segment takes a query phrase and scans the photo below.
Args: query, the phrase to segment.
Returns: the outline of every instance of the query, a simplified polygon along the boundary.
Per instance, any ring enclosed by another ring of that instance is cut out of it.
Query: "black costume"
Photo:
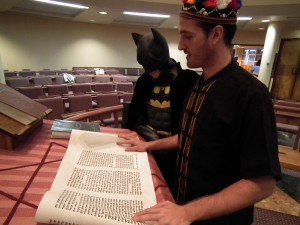
[[[169,52],[167,43],[163,36],[153,28],[151,33],[144,36],[137,34],[133,34],[134,41],[137,45],[137,59],[146,71],[137,81],[134,92],[128,112],[126,127],[137,132],[142,137],[147,141],[169,136],[178,133],[178,127],[184,100],[200,75],[191,70],[182,70],[181,66],[169,57]],[[153,155],[172,193],[173,192],[175,168],[176,162],[176,151],[155,151]],[[148,74],[155,70],[161,71],[159,78],[154,79]]]
[[[188,70],[182,70],[180,63],[176,63],[178,74],[175,80],[170,83],[170,88],[169,99],[170,97],[171,124],[170,129],[171,135],[178,133],[178,129],[181,113],[183,109],[183,104],[184,100],[188,94],[194,84],[199,77],[194,71]],[[154,81],[152,77],[145,73],[138,79],[135,87],[134,94],[132,98],[129,110],[127,124],[127,128],[135,130],[137,126],[146,124],[148,120],[147,115],[147,106],[152,96],[153,90],[155,86]]]
[[[201,77],[190,95],[183,113],[179,135],[179,146],[177,170],[176,200],[178,204],[184,204],[199,197],[216,193],[242,179],[264,176],[272,176],[280,179],[281,174],[278,156],[278,151],[275,116],[270,95],[267,87],[232,61],[231,63],[206,81]],[[253,206],[216,219],[192,223],[201,225],[248,225],[252,223],[253,215]]]

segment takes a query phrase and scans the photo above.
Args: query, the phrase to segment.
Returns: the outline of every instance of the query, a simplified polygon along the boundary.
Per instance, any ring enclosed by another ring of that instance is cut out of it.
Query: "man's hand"
[[[132,219],[137,222],[143,222],[150,223],[156,225],[190,225],[191,223],[192,222],[188,220],[188,215],[184,207],[168,201],[166,201],[144,210],[134,215]]]
[[[125,135],[123,134],[119,135],[119,137],[125,139],[124,141],[121,141],[117,142],[118,145],[129,146],[125,148],[125,151],[138,152],[145,152],[147,149],[146,150],[147,144],[148,143],[140,139],[140,138],[136,133],[134,134]]]

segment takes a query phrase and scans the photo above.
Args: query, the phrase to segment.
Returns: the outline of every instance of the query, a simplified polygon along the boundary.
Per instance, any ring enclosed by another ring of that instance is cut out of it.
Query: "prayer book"
[[[73,129],[78,130],[82,130],[96,132],[100,132],[100,125],[97,123],[91,123],[79,121],[58,120],[57,120],[54,120],[51,130],[52,134],[51,133],[51,138],[58,138],[69,139],[71,134],[71,132]]]

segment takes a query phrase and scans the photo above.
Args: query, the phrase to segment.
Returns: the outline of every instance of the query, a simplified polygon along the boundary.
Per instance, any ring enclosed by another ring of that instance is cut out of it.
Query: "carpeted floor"
[[[299,225],[300,223],[300,217],[290,215],[282,213],[260,208],[255,207],[254,214],[254,223],[251,225]]]
[[[278,187],[292,198],[299,203],[300,203],[300,178],[290,175],[283,173],[282,174],[282,180],[278,181],[277,183],[277,187]]]
[[[284,208],[289,206],[289,204],[285,205],[285,203],[288,201],[283,199],[278,199],[276,197],[268,199],[270,202],[266,201],[265,204],[260,205],[269,207],[269,209],[262,207],[255,207],[254,216],[254,221],[253,225],[300,225],[300,220],[298,209],[299,211],[298,204],[297,206],[295,211],[298,212],[298,214],[292,215],[285,213],[276,211],[272,210],[272,205],[275,207],[279,205]],[[290,197],[296,201],[294,204],[298,203],[300,206],[300,174],[299,172],[286,169],[282,169],[282,179],[277,182],[276,186]],[[278,132],[278,140],[279,144],[292,147],[295,136],[288,133],[282,132]],[[273,201],[274,204],[271,203]]]
[[[278,187],[299,203],[300,203],[300,173],[295,171],[287,170],[282,169],[282,180],[278,181],[277,183],[277,187]],[[279,131],[277,132],[278,136],[278,142],[279,144],[291,147],[294,143],[295,135],[285,132],[281,132]]]

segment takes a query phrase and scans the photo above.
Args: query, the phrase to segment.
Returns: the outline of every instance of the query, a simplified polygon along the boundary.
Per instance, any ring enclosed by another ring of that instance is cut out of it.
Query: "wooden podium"
[[[42,125],[44,116],[49,113],[49,109],[43,105],[33,100],[22,94],[16,90],[6,85],[0,84],[0,148],[12,150],[13,149],[36,129]]]

